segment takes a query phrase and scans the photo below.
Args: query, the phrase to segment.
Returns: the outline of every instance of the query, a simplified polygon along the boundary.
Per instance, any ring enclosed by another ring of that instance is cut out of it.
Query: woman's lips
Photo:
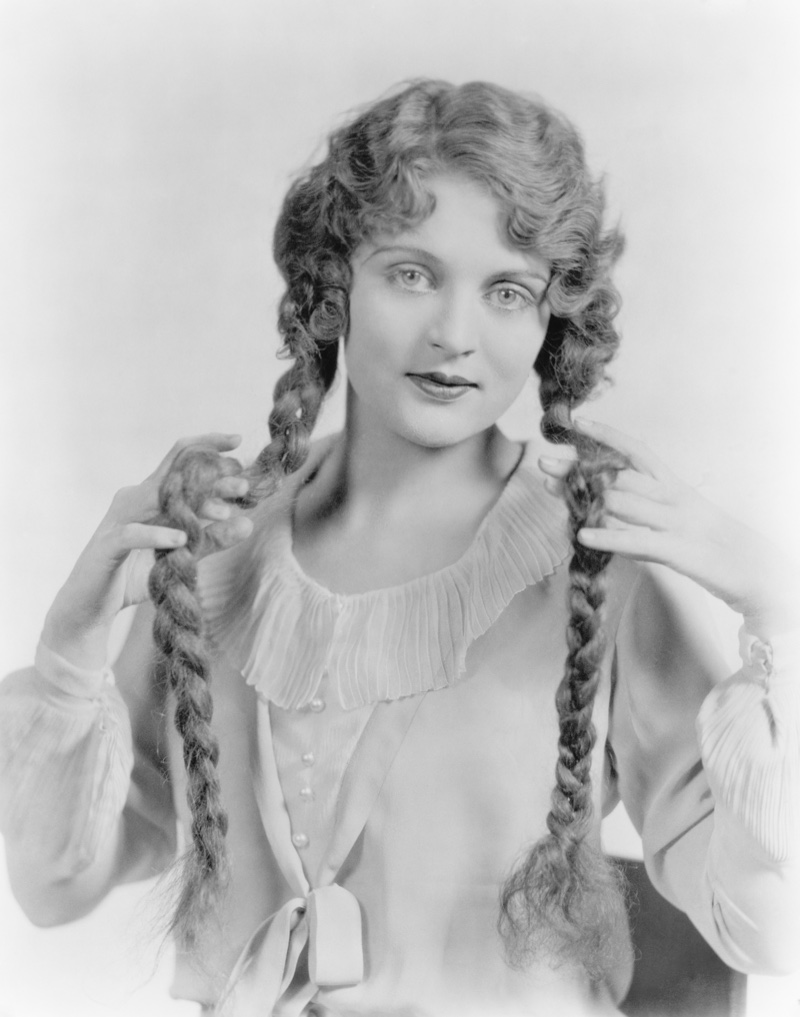
[[[477,385],[465,378],[455,375],[448,376],[439,372],[411,373],[407,375],[417,387],[427,395],[441,401],[453,401],[463,396],[472,389],[476,389]]]

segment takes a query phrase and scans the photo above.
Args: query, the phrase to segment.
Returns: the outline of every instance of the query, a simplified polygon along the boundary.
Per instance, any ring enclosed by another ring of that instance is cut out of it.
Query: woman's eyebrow
[[[405,245],[397,245],[390,244],[377,246],[367,257],[364,261],[364,264],[376,255],[383,253],[389,253],[402,254],[410,257],[429,262],[436,266],[440,266],[444,263],[439,258],[430,252],[424,249]]]
[[[548,284],[550,280],[550,275],[543,269],[521,269],[515,268],[494,273],[493,272],[491,278],[498,281],[502,280],[523,283],[533,280],[540,281]]]

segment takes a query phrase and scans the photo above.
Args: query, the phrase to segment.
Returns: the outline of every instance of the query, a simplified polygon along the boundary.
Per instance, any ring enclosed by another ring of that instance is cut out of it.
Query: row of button
[[[326,705],[325,701],[322,697],[316,696],[307,704],[307,709],[314,713],[320,713],[324,710]],[[302,832],[297,832],[292,835],[292,843],[298,849],[302,849],[308,846],[309,842],[308,836]],[[300,789],[299,794],[302,800],[307,803],[311,803],[315,797],[314,792],[311,786],[305,785]],[[305,767],[310,767],[314,765],[315,761],[315,756],[313,752],[309,751],[302,755],[301,760]],[[299,709],[306,709],[306,706]]]

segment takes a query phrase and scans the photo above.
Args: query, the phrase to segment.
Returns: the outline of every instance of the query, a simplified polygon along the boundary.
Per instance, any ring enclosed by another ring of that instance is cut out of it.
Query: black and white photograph
[[[0,1017],[800,1017],[800,527],[797,282],[800,271],[800,7],[783,0],[0,0],[0,310],[3,461],[0,676]]]

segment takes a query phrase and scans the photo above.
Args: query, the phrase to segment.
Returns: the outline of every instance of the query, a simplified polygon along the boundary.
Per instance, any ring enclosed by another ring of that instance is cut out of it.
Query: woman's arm
[[[0,828],[5,836],[12,887],[23,909],[37,924],[54,924],[76,918],[92,909],[115,884],[152,875],[168,863],[175,851],[175,820],[165,771],[164,682],[153,666],[152,608],[142,608],[116,667],[116,677],[106,665],[110,629],[121,608],[145,600],[154,550],[178,547],[185,543],[185,533],[157,524],[159,487],[176,457],[187,445],[201,443],[223,452],[239,443],[235,436],[211,435],[179,442],[152,475],[139,485],[121,490],[75,566],[48,613],[35,667],[8,677],[0,687]],[[249,489],[244,477],[223,476],[202,507],[205,553],[230,546],[250,534],[252,525],[233,504]]]
[[[753,973],[788,973],[800,968],[800,676],[787,639],[776,645],[775,671],[768,679],[757,664],[746,664],[732,677],[709,637],[707,610],[694,585],[663,567],[642,567],[620,622],[616,647],[617,678],[609,737],[616,753],[620,794],[643,840],[646,866],[656,889],[687,914],[706,939],[732,967]]]
[[[165,694],[153,664],[151,636],[152,608],[141,607],[114,671],[78,669],[42,645],[37,654],[37,666],[9,676],[0,686],[0,828],[4,835],[11,886],[21,906],[36,925],[51,925],[74,919],[90,911],[115,884],[149,877],[164,868],[176,853],[175,818],[165,759]]]
[[[797,645],[796,575],[780,549],[719,509],[678,478],[642,444],[605,425],[583,421],[575,424],[586,434],[623,452],[628,462],[605,493],[602,524],[578,532],[582,544],[633,561],[644,562],[621,619],[616,649],[617,683],[610,733],[619,764],[620,792],[643,838],[648,869],[658,890],[689,915],[706,938],[731,965],[745,970],[778,972],[800,967],[800,658],[792,647]],[[700,588],[723,601],[743,619],[743,668],[732,677],[713,646],[705,597]],[[540,465],[550,475],[546,486],[558,495],[568,463],[545,459]]]

